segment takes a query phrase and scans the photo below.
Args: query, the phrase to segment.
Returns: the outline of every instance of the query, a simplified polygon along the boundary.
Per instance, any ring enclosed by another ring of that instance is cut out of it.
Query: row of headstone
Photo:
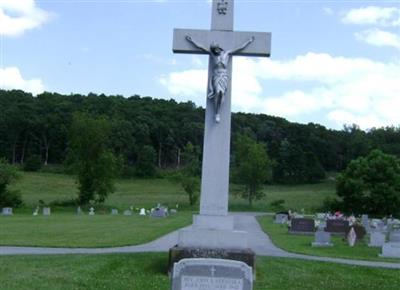
[[[50,216],[51,214],[51,208],[49,207],[43,207],[42,210],[42,214],[45,216]],[[34,210],[32,215],[34,216],[38,216],[40,211],[40,207],[39,206]]]

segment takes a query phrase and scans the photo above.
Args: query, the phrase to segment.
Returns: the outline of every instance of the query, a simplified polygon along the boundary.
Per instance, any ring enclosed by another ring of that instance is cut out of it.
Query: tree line
[[[29,158],[38,157],[42,164],[73,164],[72,145],[77,142],[74,138],[72,125],[74,118],[101,118],[107,129],[107,150],[116,157],[121,168],[120,175],[155,175],[154,168],[165,169],[175,169],[183,166],[184,148],[190,143],[201,153],[204,125],[204,109],[191,102],[179,102],[135,95],[127,98],[119,95],[110,96],[93,94],[84,95],[76,94],[65,95],[46,92],[35,97],[28,93],[18,90],[0,90],[0,157],[13,164],[25,164]],[[361,156],[365,156],[373,149],[379,149],[386,153],[400,156],[400,127],[374,128],[365,132],[355,125],[346,126],[341,130],[333,130],[314,123],[304,124],[292,123],[282,118],[259,114],[233,113],[232,118],[232,139],[236,140],[240,136],[244,135],[264,145],[264,149],[273,164],[270,181],[278,183],[302,183],[315,182],[323,178],[326,171],[342,171],[351,160]],[[231,161],[235,162],[237,147],[240,142],[232,142]]]

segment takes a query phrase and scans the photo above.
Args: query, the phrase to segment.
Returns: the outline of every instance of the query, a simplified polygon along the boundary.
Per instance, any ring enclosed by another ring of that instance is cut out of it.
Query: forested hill
[[[155,163],[158,167],[173,168],[179,166],[181,151],[188,142],[201,147],[204,127],[204,109],[196,106],[193,102],[179,103],[173,100],[154,99],[149,97],[134,96],[127,98],[120,96],[110,96],[91,94],[86,96],[77,94],[65,95],[54,93],[44,93],[35,97],[22,91],[8,91],[0,90],[0,157],[4,157],[12,163],[22,163],[31,155],[41,154],[43,163],[63,163],[67,157],[69,145],[69,130],[74,114],[80,112],[94,117],[105,116],[112,126],[112,135],[109,139],[111,150],[130,166],[134,166],[141,148],[145,145],[151,145],[156,153]],[[391,128],[372,129],[366,133],[355,126],[347,127],[340,131],[327,129],[323,126],[311,123],[306,125],[288,122],[284,119],[261,114],[233,113],[232,118],[232,135],[233,141],[238,134],[246,134],[267,145],[268,155],[275,161],[274,180],[286,182],[306,182],[312,179],[306,174],[314,172],[318,175],[321,170],[336,171],[343,169],[350,160],[362,155],[366,155],[372,148],[379,148],[385,152],[400,156],[400,128]]]

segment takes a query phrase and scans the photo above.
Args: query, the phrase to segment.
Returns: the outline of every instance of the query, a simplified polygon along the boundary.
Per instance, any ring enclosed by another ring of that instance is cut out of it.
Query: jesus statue
[[[210,84],[209,82],[207,98],[214,99],[215,113],[215,120],[218,124],[220,121],[220,109],[221,105],[224,101],[224,97],[227,90],[229,81],[228,66],[231,55],[245,48],[254,41],[254,37],[252,37],[240,46],[234,49],[225,51],[218,43],[214,42],[210,45],[210,49],[196,42],[192,37],[187,35],[185,39],[198,48],[208,53],[211,58],[212,74],[209,78]]]

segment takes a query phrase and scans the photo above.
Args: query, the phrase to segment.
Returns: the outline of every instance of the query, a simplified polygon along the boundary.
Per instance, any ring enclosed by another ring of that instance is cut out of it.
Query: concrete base
[[[223,249],[203,248],[185,247],[175,246],[169,250],[169,262],[168,266],[169,272],[172,271],[174,263],[175,263],[185,258],[215,258],[233,260],[241,261],[253,268],[253,273],[255,277],[255,265],[256,267],[255,258],[255,253],[250,249]]]
[[[247,232],[242,231],[226,230],[222,230],[199,228],[193,228],[191,229],[186,229],[179,231],[178,244],[181,247],[210,248],[213,249],[247,249],[248,245]]]
[[[331,243],[320,243],[312,242],[312,247],[331,247],[334,245]]]

